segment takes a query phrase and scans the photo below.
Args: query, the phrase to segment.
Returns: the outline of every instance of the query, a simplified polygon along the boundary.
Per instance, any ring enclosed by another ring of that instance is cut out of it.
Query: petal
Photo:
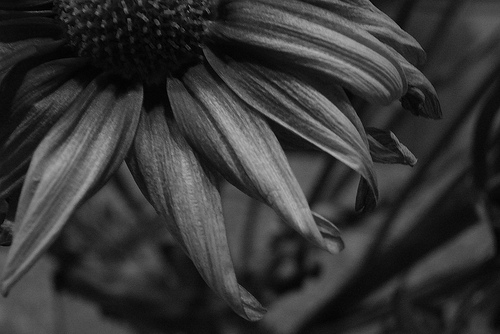
[[[64,59],[46,63],[29,71],[24,78],[11,103],[0,98],[0,103],[6,108],[10,108],[9,118],[0,127],[0,155],[2,159],[0,163],[0,198],[6,198],[17,188],[21,187],[34,151],[50,129],[68,108],[91,79],[88,72],[76,74],[74,73],[85,64],[82,60],[75,58],[71,59]]]
[[[340,16],[358,25],[382,42],[389,45],[406,58],[411,64],[423,64],[426,59],[426,55],[424,51],[416,40],[402,29],[388,16],[373,5],[370,1],[366,0],[300,0],[335,13]]]
[[[209,34],[214,43],[222,46],[230,51],[242,54],[250,53],[266,60],[274,60],[282,67],[289,70],[302,69],[314,76],[321,75],[335,81],[368,101],[387,104],[401,96],[406,90],[406,81],[400,65],[382,43],[365,31],[354,24],[333,13],[311,5],[292,0],[281,2],[270,0],[236,0],[222,3],[222,17],[209,26]]]
[[[49,56],[53,58],[57,58],[57,54],[60,49],[64,45],[64,41],[52,41],[48,42],[43,42],[39,45],[29,43],[25,44],[22,41],[21,45],[16,45],[15,51],[9,52],[2,52],[6,50],[0,50],[0,100],[7,94],[12,94],[13,90],[17,89],[17,86],[7,85],[5,83],[5,78],[9,76],[14,78],[15,81],[16,78],[21,79],[29,69],[40,64],[47,60],[51,60]],[[0,117],[3,117],[4,109],[0,110]]]
[[[373,169],[373,165],[365,138],[365,134],[361,122],[352,107],[348,108],[346,104],[350,105],[342,89],[337,89],[335,102],[345,105],[343,109],[347,116],[333,103],[311,86],[293,76],[254,64],[231,61],[224,62],[207,49],[205,51],[206,58],[217,73],[236,94],[251,106],[267,117],[339,160],[367,179],[373,192],[377,193],[376,180]],[[357,127],[363,132],[359,133]]]
[[[373,128],[366,128],[370,145],[370,150],[374,162],[395,164],[395,163],[413,166],[416,164],[417,160],[415,156],[409,151],[407,147],[402,144],[392,132]]]
[[[320,215],[315,212],[312,212],[313,216],[318,227],[322,233],[330,235],[329,236],[329,238],[336,239],[337,239],[337,245],[338,249],[336,251],[337,253],[342,251],[344,249],[345,245],[341,237],[340,231],[338,229],[335,225],[324,217]]]
[[[42,254],[56,237],[67,220],[81,202],[95,191],[121,164],[132,142],[138,122],[142,100],[142,85],[138,84],[128,86],[122,83],[123,79],[102,75],[93,81],[77,99],[66,113],[56,124],[41,143],[35,152],[23,187],[16,214],[16,223],[14,227],[14,238],[4,271],[3,286],[4,294],[27,271]]]
[[[338,249],[336,240],[323,237],[315,223],[304,195],[288,164],[287,160],[276,138],[266,122],[256,112],[245,107],[244,103],[231,93],[224,83],[216,79],[202,65],[189,69],[183,79],[186,85],[176,79],[169,79],[166,83],[172,109],[181,129],[193,146],[231,182],[248,194],[261,200],[272,207],[282,219],[310,240],[320,246],[333,252]]]
[[[425,76],[419,70],[400,55],[393,48],[387,47],[399,60],[405,73],[408,83],[408,90],[405,95],[401,98],[402,107],[410,111],[415,115],[433,119],[438,119],[442,118],[442,113],[440,103],[436,92],[433,86]]]
[[[421,116],[433,119],[439,119],[443,117],[439,100],[436,92],[433,86],[425,76],[417,69],[408,63],[407,66],[403,67],[407,74],[408,82],[408,91],[401,99],[402,106],[417,116]]]
[[[144,192],[158,212],[164,217],[169,229],[193,261],[198,270],[209,286],[213,289],[240,315],[249,320],[259,320],[265,311],[255,298],[240,286],[237,282],[227,243],[220,196],[216,186],[208,171],[204,169],[172,120],[166,120],[164,106],[158,104],[153,109],[143,112],[132,151],[132,170],[134,176],[142,186]]]
[[[374,196],[368,183],[365,178],[361,178],[359,182],[357,191],[356,195],[355,210],[358,212],[369,212],[375,209],[377,202],[377,198]]]
[[[0,3],[0,9],[23,9],[52,3],[52,1],[44,0],[1,0]]]

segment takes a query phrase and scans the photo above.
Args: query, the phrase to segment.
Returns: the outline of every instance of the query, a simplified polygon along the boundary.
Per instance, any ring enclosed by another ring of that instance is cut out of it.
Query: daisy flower
[[[423,62],[425,55],[418,43],[366,0],[0,0],[0,196],[14,236],[4,271],[3,286],[4,294],[26,272],[54,240],[77,207],[98,190],[125,160],[139,187],[168,225],[169,230],[192,260],[207,283],[240,315],[251,320],[259,319],[265,311],[255,298],[237,283],[227,243],[218,184],[221,176],[249,195],[266,203],[287,223],[313,243],[331,252],[338,252],[343,247],[336,228],[311,212],[272,127],[277,126],[306,141],[339,160],[358,173],[362,180],[356,208],[372,208],[378,195],[372,161],[394,160],[395,155],[407,155],[389,134],[367,135],[346,94],[351,93],[373,103],[388,104],[398,99],[415,114],[435,118],[441,115],[433,87],[414,66]]]

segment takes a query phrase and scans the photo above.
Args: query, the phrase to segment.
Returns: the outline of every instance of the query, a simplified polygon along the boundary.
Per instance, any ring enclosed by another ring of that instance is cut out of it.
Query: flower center
[[[202,44],[206,33],[208,20],[210,19],[210,0],[55,0],[55,10],[66,32],[70,44],[80,56],[90,58],[95,66],[116,72],[127,78],[139,78],[148,82],[157,82],[195,62],[200,62],[202,58]]]

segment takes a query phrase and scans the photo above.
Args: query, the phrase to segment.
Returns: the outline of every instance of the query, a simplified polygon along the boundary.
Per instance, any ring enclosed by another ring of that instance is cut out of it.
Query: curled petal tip
[[[345,245],[343,241],[340,237],[325,237],[325,242],[326,250],[331,253],[333,254],[337,254],[341,252],[345,247]]]
[[[242,317],[250,321],[257,321],[263,318],[267,311],[267,309],[263,307],[255,297],[240,285],[239,290],[239,296],[241,303],[240,314]],[[241,315],[241,310],[243,313]]]
[[[378,192],[373,192],[369,185],[368,181],[361,177],[358,187],[356,198],[355,208],[356,212],[369,212],[373,211],[376,207],[378,200]]]
[[[371,155],[374,162],[383,163],[398,163],[413,166],[417,163],[417,159],[406,146],[403,145],[392,132],[369,127],[365,129],[367,131]]]
[[[318,214],[313,212],[313,216],[323,238],[323,243],[322,245],[324,249],[333,254],[336,254],[342,251],[346,247],[340,235],[340,232],[336,226],[331,222],[325,218]]]
[[[2,281],[1,292],[1,293],[3,297],[7,297],[15,281],[11,276],[5,276],[5,274]]]
[[[245,305],[245,318],[250,321],[258,321],[262,319],[267,312],[267,311],[268,310],[258,303],[254,305],[249,306]]]

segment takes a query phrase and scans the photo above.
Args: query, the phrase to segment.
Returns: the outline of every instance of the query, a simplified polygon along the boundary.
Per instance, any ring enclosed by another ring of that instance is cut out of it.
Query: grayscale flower
[[[335,253],[343,247],[336,227],[321,219],[315,220],[277,139],[269,124],[276,124],[341,161],[362,176],[365,187],[357,208],[371,207],[376,201],[377,191],[370,146],[386,154],[375,138],[369,141],[362,124],[347,97],[346,91],[373,103],[386,104],[399,99],[415,114],[433,118],[440,117],[439,104],[432,86],[414,66],[424,61],[425,55],[419,44],[367,0],[0,0],[0,201],[8,201],[14,236],[4,273],[4,293],[26,272],[54,240],[77,207],[99,189],[123,162],[127,162],[138,185],[160,215],[166,218],[169,230],[192,260],[207,283],[240,315],[251,320],[259,320],[265,309],[237,283],[227,244],[220,197],[215,178],[221,175],[244,192],[272,207],[283,220],[316,245]]]

